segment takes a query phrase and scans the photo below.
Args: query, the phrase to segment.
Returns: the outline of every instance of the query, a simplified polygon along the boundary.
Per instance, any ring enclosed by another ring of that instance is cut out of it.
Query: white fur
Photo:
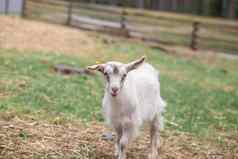
[[[163,128],[163,118],[162,113],[164,112],[166,104],[161,97],[160,93],[159,72],[151,65],[147,63],[144,63],[136,69],[129,72],[124,83],[124,84],[117,97],[112,97],[108,89],[105,89],[105,92],[103,100],[103,113],[106,120],[109,125],[116,130],[121,127],[123,129],[123,133],[126,137],[124,138],[122,137],[118,144],[128,144],[131,139],[135,137],[140,127],[146,122],[152,122],[156,119],[159,129]],[[119,154],[119,158],[122,159],[126,158],[125,156]],[[124,139],[126,141],[123,143]]]
[[[152,121],[155,115],[159,115],[163,112],[165,107],[165,103],[160,96],[160,85],[158,80],[159,74],[150,64],[146,63],[136,69],[128,73],[128,74],[123,87],[119,95],[115,98],[110,96],[110,92],[106,91],[105,92],[103,100],[103,108],[104,116],[108,124],[113,127],[117,127],[117,124],[122,124],[123,118],[134,117],[130,119],[138,126],[141,126],[144,121]]]

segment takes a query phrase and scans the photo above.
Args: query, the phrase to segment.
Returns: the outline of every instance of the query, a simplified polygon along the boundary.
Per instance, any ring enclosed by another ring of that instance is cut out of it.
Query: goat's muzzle
[[[114,86],[111,90],[111,94],[114,98],[115,97],[118,95],[119,89],[115,87]]]

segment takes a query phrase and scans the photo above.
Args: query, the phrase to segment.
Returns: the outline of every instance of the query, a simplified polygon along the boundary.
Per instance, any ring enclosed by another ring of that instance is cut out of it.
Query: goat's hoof
[[[148,156],[148,159],[159,159],[159,158],[158,154],[154,153],[150,153]]]
[[[114,154],[115,158],[118,158],[119,156],[119,154],[116,150]]]
[[[119,147],[116,143],[115,145],[115,148],[114,155],[117,159],[119,155]]]

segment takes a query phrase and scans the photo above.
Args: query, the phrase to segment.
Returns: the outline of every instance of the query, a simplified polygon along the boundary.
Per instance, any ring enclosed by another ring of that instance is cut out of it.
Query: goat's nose
[[[112,91],[115,93],[118,92],[119,89],[116,87],[112,87]]]

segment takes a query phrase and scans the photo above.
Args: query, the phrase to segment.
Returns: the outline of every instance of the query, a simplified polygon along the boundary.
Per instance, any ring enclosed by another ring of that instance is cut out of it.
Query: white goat
[[[144,63],[145,57],[140,58],[140,59],[127,64],[125,64],[118,62],[108,62],[104,64],[93,65],[88,67],[88,69],[97,70],[103,73],[107,82],[106,81],[106,86],[103,101],[103,108],[104,116],[106,120],[109,124],[115,131],[117,135],[116,152],[118,159],[126,159],[126,148],[128,144],[136,135],[140,127],[146,122],[151,123],[151,152],[149,155],[149,159],[155,159],[158,157],[159,139],[159,131],[163,126],[163,118],[162,114],[166,105],[160,95],[160,91],[159,74],[157,70],[153,68],[150,64]]]

